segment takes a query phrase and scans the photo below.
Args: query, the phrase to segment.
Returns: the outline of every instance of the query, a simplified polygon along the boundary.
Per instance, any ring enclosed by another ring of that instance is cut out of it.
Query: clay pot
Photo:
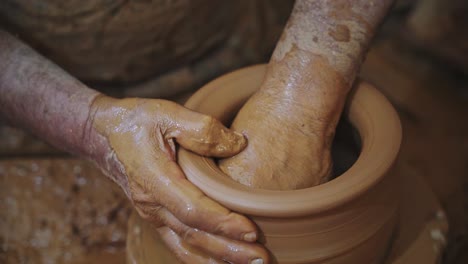
[[[399,150],[401,139],[401,128],[399,119],[394,109],[384,96],[369,84],[361,83],[352,92],[344,114],[360,135],[361,151],[355,163],[342,175],[322,185],[304,189],[287,191],[275,191],[248,188],[232,180],[219,169],[213,159],[199,156],[191,152],[181,149],[178,156],[180,165],[189,180],[197,186],[207,195],[232,210],[249,216],[258,226],[262,233],[262,241],[271,252],[277,263],[379,263],[386,256],[396,224],[399,200],[398,177],[390,172]],[[188,108],[213,116],[226,124],[233,118],[242,105],[255,91],[260,85],[265,74],[266,66],[260,65],[239,70],[221,77],[206,85],[192,96],[186,104]]]

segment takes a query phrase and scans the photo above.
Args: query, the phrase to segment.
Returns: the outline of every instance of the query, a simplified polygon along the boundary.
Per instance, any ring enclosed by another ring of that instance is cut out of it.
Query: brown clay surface
[[[464,121],[468,115],[468,96],[466,88],[466,81],[462,81],[445,67],[439,66],[422,54],[415,54],[410,46],[404,44],[394,39],[383,38],[377,41],[369,53],[361,71],[361,76],[378,86],[395,106],[400,115],[403,127],[403,143],[396,171],[403,174],[414,173],[425,179],[440,201],[448,216],[450,226],[448,239],[448,249],[445,255],[443,263],[466,263],[468,259],[467,251],[468,239],[468,180],[466,176],[468,172],[467,162],[468,152],[468,123]]]
[[[9,157],[19,155],[29,155],[33,154],[40,155],[52,155],[54,154],[63,155],[63,153],[23,131],[17,128],[14,128],[1,123],[0,124],[0,157]]]
[[[419,217],[410,217],[410,225],[407,229],[414,230],[414,226],[417,222],[426,223],[420,236],[407,234],[399,238],[403,245],[413,241],[418,257],[424,257],[426,261],[435,261],[439,258],[446,238],[449,246],[442,263],[465,263],[466,257],[463,248],[466,243],[467,216],[465,208],[468,201],[465,190],[467,145],[466,144],[466,127],[464,123],[460,123],[468,114],[466,106],[467,100],[466,92],[450,73],[440,68],[431,66],[431,62],[423,57],[411,55],[409,48],[395,42],[383,41],[378,41],[370,53],[362,71],[364,77],[379,85],[400,112],[405,134],[400,158],[397,164],[396,172],[409,177],[415,177],[414,183],[419,187],[425,186],[421,179],[427,181],[441,200],[443,208],[447,210],[449,221],[451,225],[449,238],[440,235],[446,227],[439,210],[428,210],[428,201],[433,200],[425,192],[417,189],[405,189],[406,194],[410,194],[412,198],[407,199],[407,204],[415,207],[403,210],[404,213],[421,209]],[[398,263],[417,263],[409,255],[403,254],[398,257]]]
[[[443,248],[445,244],[444,238],[447,231],[447,220],[439,202],[434,194],[422,177],[415,174],[409,174],[403,180],[402,198],[405,202],[402,207],[399,220],[400,226],[395,236],[394,243],[388,254],[387,259],[381,263],[390,264],[413,264],[418,263],[433,264],[437,264],[440,259]],[[141,232],[151,228],[148,224],[135,214],[132,214],[129,223],[129,229],[127,245],[129,256],[129,260],[137,260],[136,263],[173,264],[179,264],[175,258],[168,253],[165,246],[155,232]],[[154,250],[143,250],[146,248],[151,248]]]
[[[2,213],[0,217],[0,263],[70,263],[79,264],[92,263],[124,263],[127,219],[131,209],[129,202],[118,187],[104,176],[90,163],[74,159],[38,159],[0,161],[0,209]]]
[[[190,152],[180,149],[179,154],[179,163],[187,177],[191,181],[210,197],[231,209],[249,215],[263,233],[264,243],[278,263],[314,263],[318,261],[322,263],[373,263],[382,257],[386,251],[394,227],[399,193],[397,189],[398,178],[393,173],[388,173],[399,149],[401,137],[401,130],[397,114],[383,96],[368,84],[361,83],[353,93],[346,114],[362,136],[362,149],[361,154],[353,166],[337,179],[312,188],[290,191],[254,190],[231,180],[219,170],[214,162]],[[235,108],[259,88],[267,66],[260,65],[243,69],[226,75],[208,84],[199,91],[186,103],[187,107],[215,117],[220,120],[225,121],[236,112]],[[145,256],[147,248],[141,248],[140,252],[127,252],[133,256]],[[153,232],[150,228],[143,228],[141,234]]]
[[[442,257],[443,251],[446,246],[446,239],[448,228],[448,221],[445,213],[435,195],[423,178],[419,175],[407,171],[402,178],[402,201],[404,201],[400,208],[400,221],[399,226],[394,238],[394,242],[389,252],[388,260],[383,263],[388,264],[406,264],[421,263],[434,264],[439,263]]]

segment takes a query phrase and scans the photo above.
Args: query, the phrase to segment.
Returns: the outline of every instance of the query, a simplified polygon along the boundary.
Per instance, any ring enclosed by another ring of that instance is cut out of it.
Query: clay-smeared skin
[[[151,222],[158,230],[165,241],[185,263],[220,263],[222,259],[234,263],[246,263],[257,258],[263,258],[268,264],[268,255],[265,249],[256,243],[257,231],[253,223],[245,217],[231,212],[207,197],[187,180],[175,160],[175,140],[183,147],[203,155],[219,157],[228,157],[241,151],[247,145],[244,137],[227,129],[215,119],[189,110],[172,102],[161,100],[131,99],[115,99],[107,97],[90,89],[4,31],[0,30],[0,117],[12,124],[26,129],[55,146],[93,161],[114,181],[121,186],[141,216]]]
[[[374,32],[389,8],[392,0],[370,1],[366,0],[350,1],[338,0],[334,1],[324,0],[298,0],[286,27],[270,61],[265,79],[260,89],[243,107],[232,124],[232,128],[245,134],[249,141],[247,148],[238,155],[220,162],[220,168],[238,182],[252,187],[270,189],[296,189],[310,187],[327,181],[333,171],[330,150],[335,130],[347,96]]]

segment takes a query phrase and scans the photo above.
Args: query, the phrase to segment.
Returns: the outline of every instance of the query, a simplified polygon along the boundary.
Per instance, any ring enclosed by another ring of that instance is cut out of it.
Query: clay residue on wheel
[[[26,159],[4,161],[0,162],[0,208],[9,213],[0,215],[0,241],[2,248],[0,252],[0,262],[8,264],[25,263],[32,260],[36,263],[73,263],[77,264],[94,263],[124,263],[126,232],[126,226],[131,207],[126,198],[117,186],[106,178],[90,163],[73,159],[55,159],[51,160],[37,159]]]

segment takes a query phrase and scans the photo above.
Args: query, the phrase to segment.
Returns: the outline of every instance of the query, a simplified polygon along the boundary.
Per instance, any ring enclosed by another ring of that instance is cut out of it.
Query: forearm
[[[268,77],[264,86],[267,90],[272,89],[271,93],[279,93],[303,107],[305,111],[309,110],[319,114],[332,111],[344,103],[345,98],[350,89],[376,29],[384,18],[391,5],[392,0],[380,0],[376,1],[360,0],[355,1],[343,0],[330,1],[326,0],[297,0],[287,25],[270,61]],[[273,85],[276,83],[282,83],[282,85]]]
[[[96,155],[98,144],[92,141],[88,119],[91,105],[94,99],[99,93],[89,88],[40,55],[17,39],[4,31],[0,31],[0,118],[12,125],[25,129],[54,146],[65,151],[92,159]]]
[[[88,155],[89,149],[83,144],[86,137],[86,123],[89,113],[89,107],[98,92],[90,89],[24,44],[20,41],[4,31],[0,31],[0,116],[10,124],[27,130],[56,147],[77,155]]]
[[[103,95],[89,88],[54,64],[37,53],[19,40],[4,31],[0,30],[0,119],[5,120],[10,124],[24,129],[52,145],[63,150],[95,162],[108,176],[122,187],[124,191],[128,192],[128,180],[121,174],[121,164],[117,162],[106,138],[98,133],[93,124],[94,112],[98,110],[92,106],[96,98]]]
[[[220,161],[220,168],[238,182],[257,188],[276,189],[297,189],[310,187],[328,181],[332,173],[331,147],[334,135],[345,101],[375,30],[389,8],[392,1],[388,0],[371,1],[365,0],[297,0],[290,18],[273,54],[262,86],[240,110],[232,125],[235,130],[242,131],[248,138],[249,143],[244,151],[231,158]]]

